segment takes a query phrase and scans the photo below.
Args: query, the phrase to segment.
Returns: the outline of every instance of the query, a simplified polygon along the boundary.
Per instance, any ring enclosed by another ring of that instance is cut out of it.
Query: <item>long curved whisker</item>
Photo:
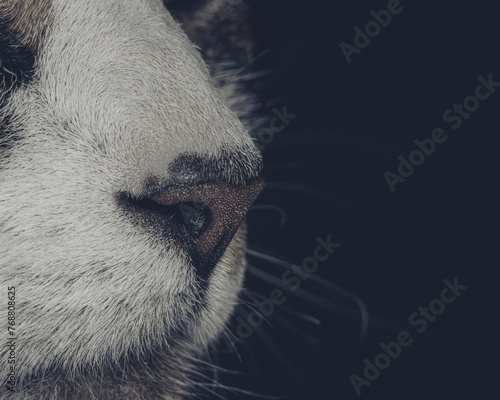
[[[350,306],[345,306],[313,293],[301,288],[293,290],[280,279],[253,266],[249,264],[248,270],[251,274],[261,279],[270,284],[282,289],[287,292],[312,304],[331,313],[335,314],[354,321],[361,322],[361,318],[368,318],[354,308]],[[382,331],[397,332],[403,330],[403,326],[399,323],[370,314],[370,325]],[[363,339],[366,331],[360,329],[360,339]],[[364,328],[366,324],[361,326]]]
[[[320,345],[320,341],[312,336],[308,334],[291,323],[284,318],[280,316],[275,312],[272,317],[274,321],[275,320],[283,326],[287,328],[288,330],[304,340],[317,347]],[[256,296],[249,292],[247,292],[247,295],[255,300],[257,300]]]
[[[280,306],[280,310],[284,311],[300,319],[304,320],[313,324],[317,326],[321,326],[322,322],[318,319],[314,317],[298,311],[286,306],[287,305],[281,304]],[[254,296],[259,298],[263,300],[267,297],[263,295],[262,294],[249,289],[245,290],[251,292]]]
[[[369,324],[369,316],[368,309],[365,302],[360,297],[353,293],[316,275],[311,274],[308,279],[312,282],[316,283],[319,287],[325,288],[329,291],[335,292],[349,299],[358,305],[361,315],[360,342],[364,342],[366,338]],[[295,265],[284,260],[262,252],[247,248],[247,254],[264,260],[287,269],[292,269]]]

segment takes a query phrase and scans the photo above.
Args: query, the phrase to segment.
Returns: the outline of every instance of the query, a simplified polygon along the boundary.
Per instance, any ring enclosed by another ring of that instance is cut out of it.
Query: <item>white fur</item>
[[[6,286],[16,286],[17,375],[20,389],[27,383],[23,379],[31,373],[41,373],[53,362],[61,363],[78,379],[81,366],[87,364],[103,374],[128,351],[142,355],[153,344],[164,343],[175,352],[186,351],[195,356],[220,334],[234,304],[241,282],[244,265],[244,231],[240,230],[213,273],[207,293],[207,306],[199,318],[193,318],[196,287],[193,270],[185,254],[172,243],[160,241],[133,224],[118,206],[115,197],[119,191],[139,195],[143,192],[145,180],[152,176],[168,180],[168,165],[179,155],[187,152],[204,156],[217,156],[224,150],[248,149],[248,158],[228,173],[227,180],[237,182],[242,178],[235,171],[247,171],[256,152],[248,133],[213,85],[203,60],[176,23],[157,0],[53,0],[54,19],[37,65],[37,80],[14,93],[8,107],[23,138],[0,163],[0,277],[3,302],[0,309],[0,326],[6,326]],[[181,323],[188,324],[187,339],[173,339],[170,334]],[[6,376],[6,350],[2,343],[0,350],[0,377]],[[139,398],[138,392],[130,391],[126,398]],[[163,398],[173,398],[168,387]]]

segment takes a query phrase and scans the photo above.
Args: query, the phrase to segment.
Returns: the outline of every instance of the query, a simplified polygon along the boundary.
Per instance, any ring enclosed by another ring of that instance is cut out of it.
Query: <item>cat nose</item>
[[[150,234],[167,245],[176,247],[189,256],[200,277],[207,278],[221,257],[243,221],[246,214],[264,187],[264,180],[262,174],[262,156],[251,149],[233,150],[216,157],[183,154],[171,163],[166,177],[152,176],[145,181],[140,195],[123,192],[118,193],[119,204],[135,225],[140,226]]]
[[[217,182],[213,183],[205,183],[197,185],[185,185],[178,187],[167,187],[160,192],[150,196],[150,200],[157,204],[159,209],[169,210],[165,215],[171,215],[171,206],[175,207],[182,218],[179,222],[185,225],[186,231],[194,241],[195,252],[197,257],[205,262],[219,258],[227,247],[243,220],[247,212],[264,187],[264,181],[261,177],[242,185],[234,185]]]

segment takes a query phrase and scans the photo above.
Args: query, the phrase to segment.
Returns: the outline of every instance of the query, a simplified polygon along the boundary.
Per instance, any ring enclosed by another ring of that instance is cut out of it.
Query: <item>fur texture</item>
[[[174,177],[171,166],[184,155],[210,161],[209,176],[237,186],[259,175],[262,160],[247,131],[227,102],[234,106],[243,102],[236,88],[221,87],[226,99],[214,86],[203,58],[159,0],[73,0],[29,1],[26,6],[34,6],[23,14],[31,21],[37,7],[43,8],[38,21],[28,27],[21,19],[5,12],[19,2],[11,0],[1,0],[0,19],[11,21],[12,31],[34,56],[32,78],[23,85],[5,85],[0,117],[5,133],[2,141],[10,143],[9,154],[0,153],[0,282],[5,295],[8,286],[16,286],[17,394],[0,393],[0,398],[27,399],[177,399],[192,393],[191,374],[196,360],[223,329],[236,301],[244,269],[245,230],[242,226],[207,279],[200,279],[189,257],[173,239],[160,234],[154,225],[147,227],[130,216],[116,198],[120,192],[137,199],[146,195],[151,182],[167,182],[173,179],[192,180],[192,171],[178,172]],[[0,347],[0,377],[7,377],[6,347]],[[0,311],[1,326],[8,320],[5,304]]]

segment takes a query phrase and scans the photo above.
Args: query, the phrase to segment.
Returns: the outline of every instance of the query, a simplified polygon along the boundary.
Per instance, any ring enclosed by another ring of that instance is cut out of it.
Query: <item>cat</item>
[[[227,4],[222,0],[193,1],[125,0],[0,0],[0,281],[5,301],[0,312],[2,326],[9,326],[8,345],[0,348],[1,399],[183,399],[195,394],[196,361],[221,334],[238,298],[245,268],[245,232],[244,215],[263,188],[262,157],[248,132],[256,97],[223,74],[226,65],[240,65],[252,40],[244,23],[245,3]]]

